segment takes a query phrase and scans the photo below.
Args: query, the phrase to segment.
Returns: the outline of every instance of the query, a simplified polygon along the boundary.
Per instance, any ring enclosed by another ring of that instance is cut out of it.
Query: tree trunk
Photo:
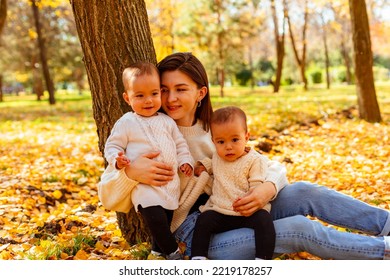
[[[7,0],[1,0],[0,5],[0,36],[1,36],[3,29],[5,25],[7,13]]]
[[[3,76],[4,75],[0,74],[0,102],[3,102],[3,89],[2,91],[3,83]]]
[[[249,66],[250,74],[250,82],[251,90],[254,90],[256,84],[254,74],[253,58],[252,51],[252,46],[249,46],[248,55]]]
[[[84,61],[92,96],[94,118],[96,123],[99,140],[99,149],[103,153],[106,140],[116,120],[131,108],[123,100],[122,94],[124,90],[122,82],[122,72],[130,63],[142,60],[156,63],[156,57],[153,45],[145,4],[143,0],[122,1],[114,0],[97,1],[85,0],[72,0],[71,2],[78,34],[84,55]],[[117,213],[118,223],[124,237],[130,245],[141,241],[149,241],[149,236],[142,222],[133,209],[128,214]]]
[[[1,36],[3,29],[5,25],[7,12],[7,1],[5,0],[1,0],[0,5],[0,47],[1,45]],[[4,75],[0,74],[0,102],[3,102],[3,95],[2,86],[3,76]]]
[[[31,63],[32,67],[32,91],[37,97],[37,101],[41,101],[41,99],[44,94],[44,87],[42,77],[42,73],[41,75],[40,70],[37,66],[36,68],[38,57],[37,59],[36,55],[33,55]]]
[[[300,73],[302,81],[304,85],[304,89],[307,90],[308,88],[308,83],[305,72],[306,68],[306,46],[307,48],[306,34],[308,22],[308,0],[305,0],[304,23],[303,27],[302,28],[302,50],[301,57],[299,56],[297,47],[296,45],[294,36],[291,22],[290,17],[288,13],[288,9],[286,6],[285,16],[286,14],[287,22],[288,24],[290,37],[295,58],[299,68],[300,68]]]
[[[280,88],[282,74],[283,64],[285,53],[285,19],[286,17],[283,18],[282,34],[279,33],[279,27],[277,15],[274,0],[272,0],[271,3],[271,7],[274,26],[275,43],[276,51],[276,56],[277,60],[276,71],[275,81],[273,83],[273,89],[274,93],[278,92]],[[286,2],[285,0],[283,1],[284,9],[284,16],[285,14],[286,16]]]
[[[39,17],[39,9],[36,3],[36,0],[31,0],[34,18],[37,33],[38,45],[40,53],[42,68],[43,73],[49,95],[49,104],[54,105],[55,103],[55,90],[53,82],[51,78],[51,77],[47,60],[47,53],[45,44],[44,39],[42,35],[42,29]]]
[[[341,52],[344,62],[346,69],[346,81],[348,85],[354,84],[353,83],[351,69],[351,61],[348,50],[347,49],[346,44],[343,39],[341,43]]]
[[[373,57],[371,47],[370,32],[365,0],[349,0],[352,28],[353,40],[356,83],[359,111],[359,117],[369,122],[381,122],[381,116],[379,107],[376,96],[373,72]]]
[[[35,69],[33,69],[33,91],[36,95],[37,97],[37,101],[41,101],[41,99],[43,95],[44,91],[43,90],[43,82],[41,78],[41,75],[38,75],[36,74],[37,70]]]
[[[222,1],[216,1],[217,11],[217,20],[218,32],[217,36],[218,44],[218,56],[219,60],[218,65],[219,63],[218,74],[219,72],[218,79],[220,87],[220,97],[224,97],[225,72],[225,64],[224,43],[224,32],[222,24],[222,17],[221,13],[222,7]]]
[[[330,68],[329,56],[327,40],[327,33],[325,23],[325,21],[322,14],[321,13],[321,18],[323,30],[322,36],[323,40],[324,47],[325,61],[326,79],[327,90],[328,89],[330,89],[330,81],[329,66]]]

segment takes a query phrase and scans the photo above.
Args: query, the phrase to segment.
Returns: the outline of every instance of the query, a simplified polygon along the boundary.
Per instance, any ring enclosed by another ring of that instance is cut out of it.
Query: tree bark
[[[219,60],[218,63],[219,67],[217,68],[218,76],[218,80],[220,87],[220,97],[224,97],[225,74],[225,64],[224,43],[224,36],[225,36],[222,24],[222,15],[221,15],[223,7],[222,6],[222,1],[220,0],[216,0],[218,1],[215,1],[217,17],[217,21],[218,31],[217,35],[218,45],[218,56]]]
[[[376,96],[373,72],[373,57],[372,52],[368,17],[367,15],[366,4],[364,0],[349,0],[350,13],[351,17],[353,39],[356,85],[358,100],[359,114],[360,118],[370,122],[381,122],[381,116],[379,107]]]
[[[5,25],[7,13],[7,0],[1,0],[0,5],[0,36],[1,36],[3,29]]]
[[[271,0],[271,7],[274,26],[275,43],[276,51],[277,63],[275,80],[273,84],[273,89],[274,93],[278,92],[280,88],[282,74],[283,64],[285,53],[285,29],[286,9],[286,1],[284,0],[283,3],[284,8],[283,9],[284,15],[283,19],[282,34],[279,33],[279,26],[278,21],[275,4],[274,0]]]
[[[122,72],[130,63],[141,60],[156,63],[156,57],[152,40],[145,4],[143,0],[122,1],[114,0],[71,0],[77,30],[84,55],[84,62],[91,91],[93,104],[93,112],[99,139],[99,149],[103,153],[106,140],[116,120],[131,108],[123,101],[122,94],[124,90],[122,82]],[[117,213],[118,223],[124,237],[130,245],[141,241],[149,241],[149,234],[133,208],[129,213]]]
[[[7,1],[5,0],[1,0],[0,5],[0,47],[1,45],[1,36],[3,29],[5,25],[7,12]],[[0,102],[3,102],[3,95],[2,86],[3,76],[4,75],[0,74]]]
[[[346,44],[343,37],[341,44],[341,52],[346,70],[346,81],[348,85],[352,85],[353,83],[351,67],[351,61],[348,50],[347,49]]]
[[[291,22],[290,17],[288,13],[288,9],[286,6],[286,11],[285,13],[287,20],[291,42],[294,53],[295,58],[299,68],[302,81],[304,85],[304,89],[307,90],[308,88],[308,83],[305,71],[306,69],[306,49],[307,45],[306,38],[306,34],[308,22],[308,0],[305,0],[304,15],[304,24],[302,28],[302,50],[301,57],[299,56],[295,41]]]
[[[4,75],[0,74],[0,102],[3,102],[3,89],[2,91],[3,83],[3,76]]]
[[[42,69],[44,77],[46,83],[46,87],[48,91],[49,95],[49,104],[54,105],[55,103],[55,90],[53,81],[51,77],[47,60],[47,53],[45,44],[44,39],[42,33],[42,29],[39,16],[39,9],[36,3],[36,0],[31,0],[34,18],[37,34],[38,46],[39,48],[42,67]]]
[[[328,48],[327,39],[327,35],[326,24],[324,19],[323,14],[321,14],[322,28],[323,30],[322,35],[324,47],[325,63],[326,77],[326,81],[327,89],[330,89],[330,77],[329,70],[330,64]]]

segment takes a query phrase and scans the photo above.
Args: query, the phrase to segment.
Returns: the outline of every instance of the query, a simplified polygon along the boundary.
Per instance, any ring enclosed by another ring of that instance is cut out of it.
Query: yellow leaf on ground
[[[83,250],[81,250],[83,249],[79,250],[76,254],[74,258],[76,260],[87,260],[89,258],[89,254]]]
[[[54,198],[59,199],[63,196],[63,193],[59,190],[55,190],[52,194]]]

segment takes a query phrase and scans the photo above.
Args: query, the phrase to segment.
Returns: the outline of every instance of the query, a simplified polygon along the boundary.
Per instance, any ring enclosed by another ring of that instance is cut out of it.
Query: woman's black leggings
[[[173,214],[173,210],[167,210],[160,206],[152,206],[144,208],[140,205],[139,205],[138,209],[142,216],[144,220],[152,235],[152,250],[158,252],[168,255],[176,251],[178,247],[178,245],[173,235],[170,230],[170,225],[172,220]]]

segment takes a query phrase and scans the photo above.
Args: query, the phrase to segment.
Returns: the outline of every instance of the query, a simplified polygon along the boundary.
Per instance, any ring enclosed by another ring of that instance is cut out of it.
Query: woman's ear
[[[199,102],[207,95],[207,91],[208,91],[207,87],[203,86],[200,90],[199,88],[199,94],[197,102]]]

